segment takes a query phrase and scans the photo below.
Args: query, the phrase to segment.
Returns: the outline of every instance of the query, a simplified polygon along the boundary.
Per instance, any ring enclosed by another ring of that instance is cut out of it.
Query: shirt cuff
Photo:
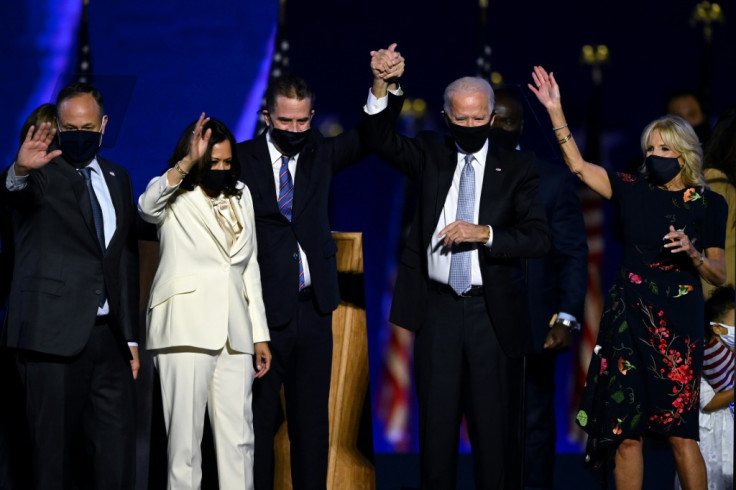
[[[137,347],[140,345],[136,342],[129,342],[127,343],[129,347]]]
[[[368,99],[364,108],[365,113],[369,115],[373,115],[377,114],[381,112],[387,107],[388,103],[388,96],[378,98],[373,94],[371,89],[369,89]]]
[[[558,319],[563,320],[569,320],[575,322],[576,320],[575,316],[572,315],[561,311],[558,314]]]
[[[28,182],[29,175],[21,176],[17,176],[15,172],[15,162],[13,162],[8,171],[6,179],[6,187],[9,192],[18,191],[22,190],[27,186]]]
[[[491,248],[493,241],[493,230],[491,225],[485,225],[488,227],[489,231],[489,237],[488,241],[484,244],[486,248]]]

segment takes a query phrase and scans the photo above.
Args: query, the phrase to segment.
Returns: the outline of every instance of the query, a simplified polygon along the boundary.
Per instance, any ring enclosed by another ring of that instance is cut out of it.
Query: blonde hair
[[[668,115],[658,119],[647,125],[642,134],[641,139],[642,151],[646,154],[654,130],[658,131],[665,145],[681,153],[681,158],[684,164],[681,173],[682,182],[686,186],[693,186],[706,187],[702,171],[703,152],[698,138],[691,125],[679,116]]]

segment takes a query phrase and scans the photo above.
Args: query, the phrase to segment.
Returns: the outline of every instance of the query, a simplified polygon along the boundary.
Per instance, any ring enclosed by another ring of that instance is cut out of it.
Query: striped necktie
[[[283,155],[281,157],[282,162],[279,174],[279,188],[278,205],[281,213],[287,220],[292,221],[292,213],[294,190],[292,179],[289,170],[288,165],[290,157]],[[301,253],[297,250],[299,265],[299,291],[305,287],[305,280]]]

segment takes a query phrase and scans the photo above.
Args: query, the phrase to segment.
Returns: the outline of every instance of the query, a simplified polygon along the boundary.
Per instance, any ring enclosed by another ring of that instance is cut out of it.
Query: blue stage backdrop
[[[182,129],[203,111],[225,122],[241,141],[252,136],[274,46],[279,0],[218,0],[207,2],[188,0],[90,0],[89,21],[92,72],[107,100],[110,123],[102,154],[129,168],[138,194],[151,177],[161,172]],[[579,62],[583,44],[605,44],[610,48],[611,62],[603,68],[601,119],[603,127],[603,165],[620,169],[628,158],[639,153],[637,136],[647,121],[661,115],[663,95],[675,88],[697,89],[704,65],[709,73],[713,116],[734,99],[736,28],[714,25],[711,66],[704,64],[705,45],[701,27],[691,27],[690,18],[696,1],[662,2],[621,1],[604,3],[578,0],[567,2],[489,2],[488,27],[483,40],[491,44],[490,67],[524,88],[533,64],[541,64],[555,72],[562,87],[570,125],[582,142],[592,89],[590,69]],[[439,125],[443,86],[459,76],[475,74],[481,36],[478,0],[286,1],[286,21],[292,71],[308,79],[317,93],[315,125],[327,133],[357,124],[370,82],[369,51],[396,42],[407,59],[407,72],[402,82],[411,98],[419,100],[402,124],[406,132]],[[393,333],[387,322],[394,269],[402,236],[403,217],[412,200],[411,189],[401,176],[372,158],[339,175],[334,181],[331,210],[334,229],[363,232],[375,450],[379,452],[410,451],[416,449],[416,420],[411,372],[411,337],[405,332]],[[0,98],[0,165],[10,164],[17,149],[19,128],[29,112],[39,104],[54,100],[61,80],[76,69],[82,0],[26,0],[5,2],[0,23]],[[567,441],[568,390],[575,367],[567,356],[559,367],[560,409],[559,451],[578,451],[578,446]],[[528,113],[526,125],[536,127],[524,143],[555,160],[557,149],[543,140],[549,137],[545,116]],[[607,286],[617,259],[616,246],[604,236],[603,291]],[[724,3],[727,19],[736,19],[733,3]]]

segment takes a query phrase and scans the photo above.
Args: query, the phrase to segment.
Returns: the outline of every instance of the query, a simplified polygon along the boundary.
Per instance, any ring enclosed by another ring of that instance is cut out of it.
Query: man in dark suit
[[[555,367],[557,354],[570,348],[573,332],[580,329],[577,319],[582,316],[587,286],[587,238],[579,199],[576,192],[576,180],[566,168],[554,166],[537,158],[535,164],[540,177],[538,200],[544,205],[552,239],[552,249],[545,257],[528,260],[528,300],[532,338],[532,352],[526,357],[525,488],[553,488],[556,445],[555,389]],[[492,141],[509,150],[518,148],[524,125],[523,103],[518,93],[508,87],[495,90],[495,117],[492,126]]]
[[[543,209],[536,201],[538,179],[531,154],[500,149],[488,140],[493,110],[493,92],[489,84],[480,78],[464,77],[450,84],[445,91],[444,115],[452,136],[425,131],[410,139],[396,133],[392,119],[381,109],[386,91],[372,90],[366,108],[366,140],[379,156],[415,182],[419,196],[416,214],[402,253],[391,312],[391,322],[415,332],[414,356],[419,410],[421,488],[449,489],[456,486],[456,467],[460,422],[466,416],[472,448],[476,488],[519,488],[521,484],[520,449],[519,443],[522,359],[528,342],[524,257],[542,256],[548,250],[550,241]]]
[[[42,123],[35,133],[31,128],[14,162],[2,175],[0,198],[10,207],[15,241],[15,264],[3,340],[5,346],[17,349],[19,370],[25,386],[28,424],[33,451],[34,487],[40,489],[73,488],[132,489],[135,478],[135,415],[134,380],[139,366],[137,348],[138,282],[137,242],[135,234],[136,214],[130,179],[125,169],[96,155],[107,123],[101,94],[88,84],[73,84],[62,89],[57,99],[60,150],[47,151],[56,131],[51,123]]]
[[[332,138],[325,138],[311,128],[313,93],[305,81],[286,74],[270,84],[267,90],[264,116],[269,130],[258,138],[238,144],[243,180],[251,191],[256,219],[256,231],[264,300],[271,339],[272,362],[271,373],[255,382],[253,390],[255,445],[255,489],[272,490],[274,478],[274,437],[283,420],[279,392],[283,383],[290,444],[292,482],[295,489],[317,489],[326,487],[329,436],[328,407],[332,358],[332,312],[339,304],[336,258],[337,247],[332,238],[328,216],[328,197],[332,175],[360,161],[368,154],[356,129]],[[373,59],[374,85],[390,85],[385,79],[397,77],[403,70],[403,61],[393,47],[381,51],[389,60],[383,73]]]

